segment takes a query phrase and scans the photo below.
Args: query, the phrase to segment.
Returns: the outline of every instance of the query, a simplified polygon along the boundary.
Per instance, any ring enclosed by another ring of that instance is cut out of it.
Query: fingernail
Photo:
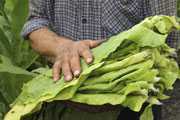
[[[93,62],[92,61],[92,58],[88,58],[87,61],[89,63]]]
[[[73,78],[69,75],[68,76],[64,78],[68,81],[69,81]]]
[[[79,75],[80,73],[79,69],[78,71],[77,69],[74,73],[75,76]]]

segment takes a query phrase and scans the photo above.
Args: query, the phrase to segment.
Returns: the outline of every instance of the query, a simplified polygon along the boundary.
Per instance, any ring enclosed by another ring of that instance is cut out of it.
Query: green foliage
[[[144,113],[140,118],[140,120],[153,120],[154,118],[153,119],[152,106],[150,104],[149,106],[145,108]]]
[[[36,55],[33,50],[29,47],[28,41],[25,41],[21,38],[20,33],[27,16],[28,10],[28,1],[26,0],[20,1],[22,0],[15,0],[17,1],[11,0],[7,0],[8,2],[4,4],[4,6],[2,10],[1,9],[2,14],[0,17],[0,23],[1,21],[0,30],[0,54],[5,56],[9,58],[12,62],[12,63],[25,69],[26,69],[34,62],[37,57],[37,53]],[[19,5],[22,4],[24,5]]]
[[[26,71],[26,70],[19,67],[13,65],[8,57],[0,56],[0,99],[0,120],[2,119],[2,118],[9,109],[10,109],[9,106],[14,100],[21,91],[21,88],[25,82],[26,82],[34,77],[34,76],[35,75],[30,72]]]
[[[23,90],[12,106],[12,108],[5,117],[5,120],[20,120],[21,117],[41,109],[42,103],[45,102],[49,102],[57,100],[66,100],[93,105],[97,105],[110,104],[115,105],[119,104],[125,107],[128,107],[132,110],[137,112],[141,110],[142,106],[145,102],[149,103],[141,117],[141,120],[153,120],[152,109],[152,105],[161,103],[158,101],[169,98],[163,94],[165,90],[169,90],[173,89],[173,84],[179,76],[179,67],[175,61],[169,57],[173,54],[174,50],[168,47],[165,42],[169,32],[174,28],[179,29],[179,25],[176,21],[174,17],[164,16],[155,16],[146,19],[139,24],[133,27],[129,30],[121,33],[111,38],[106,42],[92,50],[95,58],[94,62],[88,66],[82,61],[83,71],[79,78],[74,78],[74,80],[70,82],[65,82],[63,76],[61,78],[58,82],[54,83],[52,79],[52,70],[41,69],[37,72],[41,73],[36,77],[23,86]],[[129,51],[123,51],[127,44],[136,51],[135,53],[129,53]],[[112,54],[119,54],[127,56],[120,60]]]
[[[23,40],[20,35],[21,30],[26,19],[28,11],[28,0],[0,0],[0,99],[0,120],[2,120],[5,113],[9,110],[9,106],[15,99],[19,94],[24,83],[33,78],[34,74],[31,73],[26,70],[27,69],[34,63],[38,56],[30,47],[28,43],[28,41]]]
[[[3,10],[4,8],[5,0],[0,0],[0,10]],[[1,12],[0,12],[1,14],[3,13]]]

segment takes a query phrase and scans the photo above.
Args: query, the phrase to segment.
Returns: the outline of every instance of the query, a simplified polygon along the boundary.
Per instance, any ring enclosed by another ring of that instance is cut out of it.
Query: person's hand
[[[74,41],[64,38],[64,40],[63,41],[61,37],[61,40],[59,40],[59,44],[57,49],[56,47],[55,61],[53,67],[53,78],[56,82],[60,77],[61,72],[62,72],[66,81],[69,81],[73,79],[73,77],[78,77],[81,72],[80,59],[80,57],[83,57],[87,64],[91,63],[93,60],[93,56],[90,49],[95,47],[102,43],[102,40],[88,40],[78,41]]]
[[[53,78],[56,82],[60,77],[61,72],[62,72],[66,81],[69,81],[73,79],[73,77],[78,77],[81,71],[80,61],[80,57],[83,57],[87,63],[91,63],[93,61],[93,57],[91,52],[90,49],[95,47],[99,45],[99,44],[103,42],[103,40],[92,40],[74,41],[64,37],[59,36],[55,33],[46,28],[47,27],[36,30],[29,34],[30,41],[32,48],[36,51],[41,54],[49,57],[54,59],[53,66]]]

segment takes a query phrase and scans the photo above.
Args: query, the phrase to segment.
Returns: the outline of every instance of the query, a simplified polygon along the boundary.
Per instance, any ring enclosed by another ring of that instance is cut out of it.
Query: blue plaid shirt
[[[28,34],[34,31],[43,27],[47,27],[59,35],[67,37],[76,40],[92,39],[95,40],[100,39],[104,39],[116,34],[129,28],[138,23],[146,17],[160,14],[167,15],[171,15],[176,16],[176,0],[30,0],[30,9],[28,21],[26,23],[22,32],[23,38],[28,38]],[[177,47],[178,38],[178,34],[174,32],[170,37],[168,43],[173,47]]]

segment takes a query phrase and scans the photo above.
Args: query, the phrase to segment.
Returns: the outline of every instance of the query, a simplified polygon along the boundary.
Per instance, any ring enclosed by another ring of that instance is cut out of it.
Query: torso
[[[47,7],[47,12],[49,12],[49,19],[51,19],[52,23],[52,28],[57,34],[68,37],[74,40],[78,40],[91,39],[95,40],[99,39],[103,39],[111,36],[129,28],[139,22],[142,18],[141,14],[140,13],[140,0],[49,0],[49,2],[54,3],[49,7]]]

